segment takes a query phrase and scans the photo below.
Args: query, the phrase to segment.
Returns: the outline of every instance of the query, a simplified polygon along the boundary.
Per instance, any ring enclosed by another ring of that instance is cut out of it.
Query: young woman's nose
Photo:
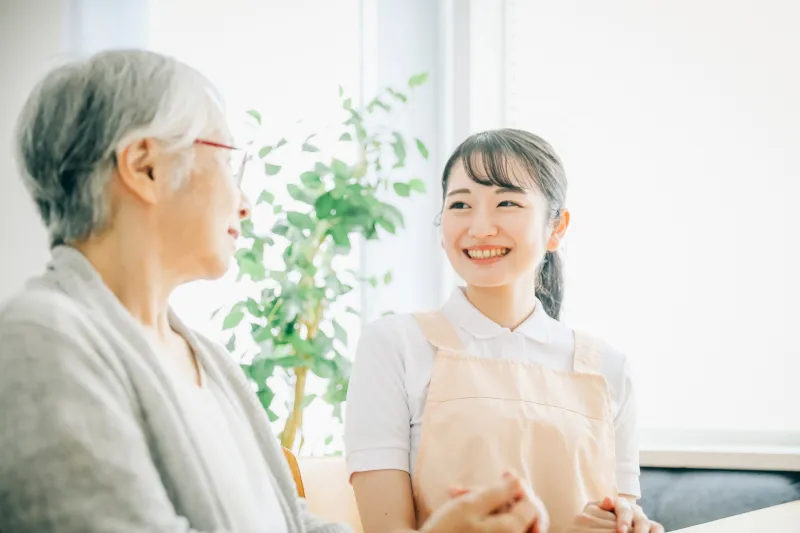
[[[475,210],[470,224],[469,233],[471,238],[476,239],[482,239],[492,237],[497,234],[497,227],[493,219],[490,214],[479,210]]]

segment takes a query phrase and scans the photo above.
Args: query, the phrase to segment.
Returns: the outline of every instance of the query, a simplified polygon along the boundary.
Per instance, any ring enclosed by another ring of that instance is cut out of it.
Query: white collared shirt
[[[413,316],[408,314],[385,317],[364,327],[358,344],[348,392],[345,425],[345,446],[349,474],[356,472],[390,469],[413,473],[422,427],[422,417],[434,363],[435,350],[427,341]],[[461,289],[455,289],[442,311],[455,326],[468,354],[479,357],[530,361],[560,370],[573,370],[574,336],[571,327],[549,317],[538,301],[533,314],[514,331],[502,327],[490,320],[470,303]],[[606,346],[603,355],[602,372],[609,386],[615,425],[618,488],[621,494],[640,496],[636,406],[628,362],[624,355]]]

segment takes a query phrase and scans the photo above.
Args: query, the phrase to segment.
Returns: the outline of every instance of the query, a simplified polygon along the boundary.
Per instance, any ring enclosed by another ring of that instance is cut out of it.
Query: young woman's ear
[[[559,248],[568,228],[570,220],[570,212],[566,209],[562,209],[555,221],[547,247],[548,251],[553,252],[557,251]]]

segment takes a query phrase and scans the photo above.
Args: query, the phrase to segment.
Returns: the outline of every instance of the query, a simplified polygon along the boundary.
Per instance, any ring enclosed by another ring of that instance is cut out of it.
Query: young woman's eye
[[[449,209],[464,209],[468,208],[468,206],[465,202],[457,201],[452,203],[449,207]]]
[[[511,201],[505,200],[507,201],[503,201],[498,204],[498,207],[521,207],[520,205],[512,201]]]

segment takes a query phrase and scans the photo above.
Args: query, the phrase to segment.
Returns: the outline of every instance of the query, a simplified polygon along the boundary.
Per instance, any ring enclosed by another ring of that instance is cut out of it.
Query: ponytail
[[[547,251],[540,267],[535,294],[543,306],[548,315],[559,321],[564,290],[563,275],[563,263],[561,258],[557,252]]]

